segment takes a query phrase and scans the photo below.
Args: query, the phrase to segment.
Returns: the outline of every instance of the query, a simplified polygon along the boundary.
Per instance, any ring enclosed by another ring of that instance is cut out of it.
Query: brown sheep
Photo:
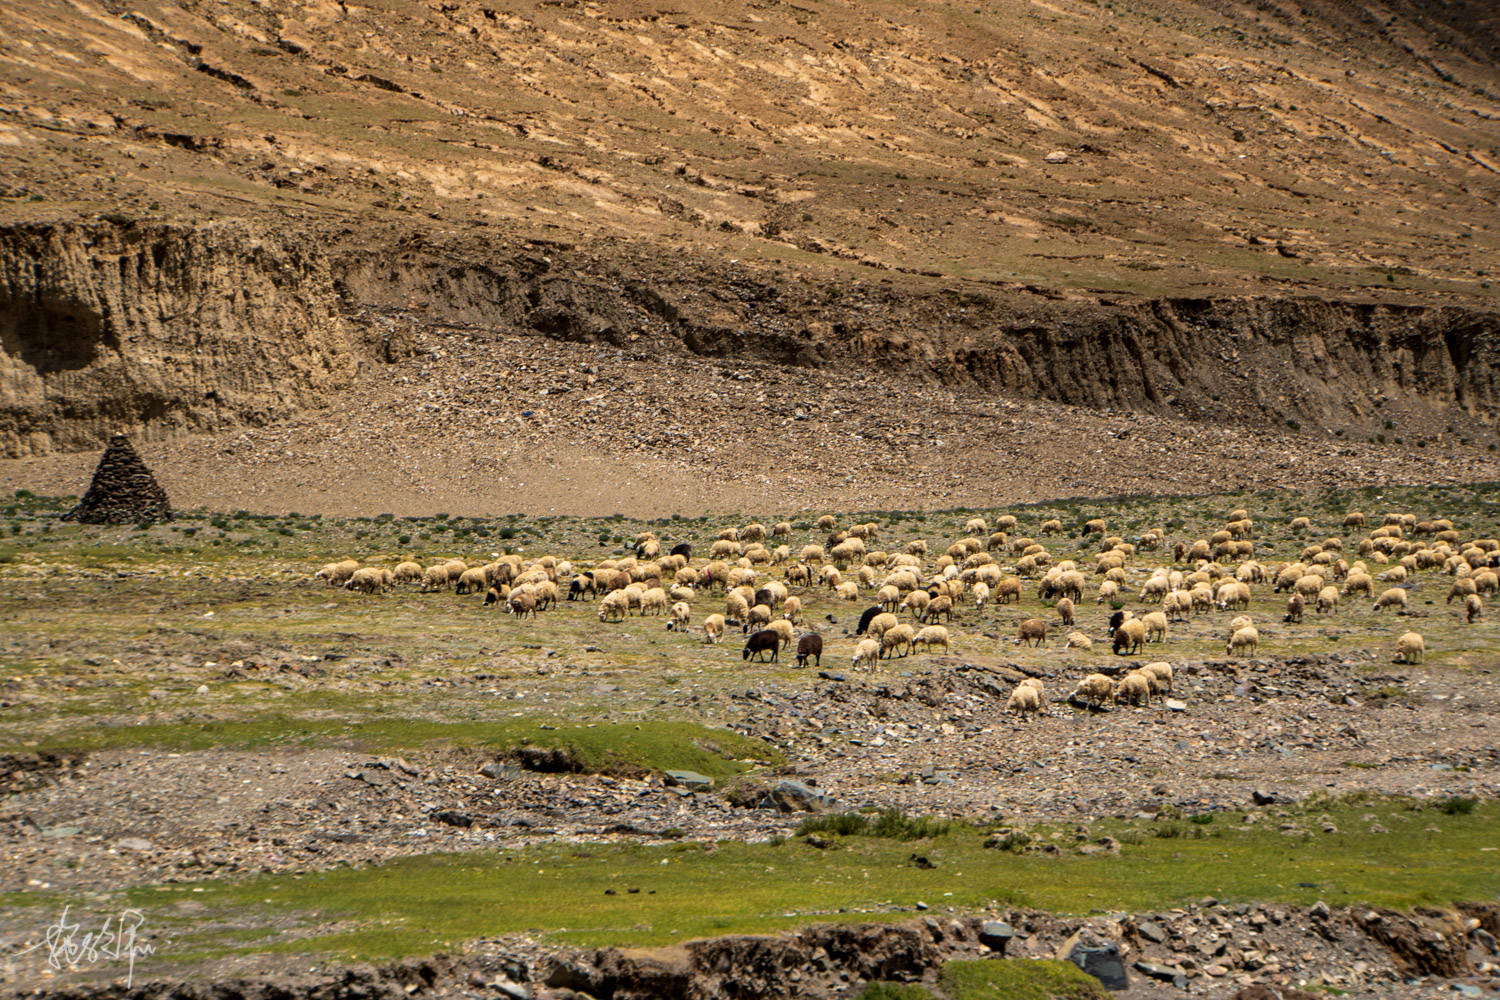
[[[1046,620],[1038,618],[1031,618],[1020,623],[1017,634],[1018,640],[1021,644],[1040,647],[1046,639],[1047,625]]]

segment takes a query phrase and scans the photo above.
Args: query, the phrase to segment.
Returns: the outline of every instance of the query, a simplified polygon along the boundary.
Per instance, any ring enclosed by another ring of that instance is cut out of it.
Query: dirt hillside
[[[690,504],[731,502],[725,483],[777,479],[754,465],[800,469],[787,500],[813,482],[892,505],[993,490],[1018,468],[1049,494],[1298,482],[1240,444],[1263,436],[1284,456],[1317,455],[1330,482],[1368,475],[1494,478],[1500,330],[1488,273],[1500,255],[1500,79],[1495,12],[1486,4],[1174,2],[702,4],[542,3],[497,9],[466,3],[39,2],[0,9],[0,452],[8,484],[62,489],[114,429],[151,448],[190,502],[284,502],[313,489],[332,512],[439,502],[490,508],[506,497],[486,484],[505,460],[565,463],[594,510],[648,509],[636,482],[673,483],[675,463],[713,471]],[[1099,441],[1126,412],[1162,422],[1165,450],[1137,447],[1103,473]],[[1049,460],[1029,465],[1002,411],[1032,411]],[[555,371],[591,363],[611,391],[550,394]],[[784,423],[860,447],[788,446]],[[394,454],[413,470],[394,484],[364,472]],[[703,386],[754,378],[732,409]],[[861,447],[902,451],[921,441],[921,462],[889,463]],[[546,438],[520,452],[514,414]],[[958,488],[938,491],[913,469],[930,466]],[[547,385],[515,384],[528,365]]]

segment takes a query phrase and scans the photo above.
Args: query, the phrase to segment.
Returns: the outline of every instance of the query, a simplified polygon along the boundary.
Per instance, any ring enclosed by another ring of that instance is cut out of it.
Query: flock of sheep
[[[1133,570],[1144,581],[1136,594],[1130,582],[1131,563],[1167,546],[1165,531],[1153,529],[1131,541],[1108,535],[1106,522],[1099,518],[1082,524],[1083,544],[1098,543],[1092,566],[1093,586],[1078,559],[1059,560],[1035,538],[1017,536],[1017,518],[969,519],[962,537],[932,559],[925,541],[915,540],[888,551],[877,548],[880,528],[871,522],[840,529],[831,514],[816,520],[827,541],[791,550],[791,522],[724,529],[710,544],[705,559],[694,565],[692,545],[680,543],[668,550],[650,530],[636,536],[633,556],[603,560],[584,571],[561,557],[498,556],[476,567],[455,559],[428,566],[403,561],[390,570],[346,560],[319,568],[314,578],[372,595],[402,584],[477,595],[519,617],[535,616],[562,601],[597,600],[600,622],[621,622],[631,615],[666,617],[668,631],[702,633],[705,643],[718,644],[732,627],[746,635],[741,659],[777,661],[782,651],[795,646],[796,664],[820,666],[824,639],[817,631],[799,632],[806,594],[817,587],[851,603],[874,594],[853,635],[852,668],[875,668],[880,660],[936,648],[952,651],[951,624],[963,603],[977,610],[1020,601],[1028,579],[1068,631],[1064,648],[1092,651],[1093,639],[1073,626],[1077,609],[1091,589],[1096,604],[1111,603],[1108,638],[1114,654],[1138,654],[1151,642],[1164,642],[1172,624],[1212,611],[1240,611],[1227,625],[1226,655],[1255,655],[1261,634],[1248,612],[1254,586],[1288,594],[1284,621],[1299,623],[1306,612],[1331,616],[1349,598],[1373,599],[1373,610],[1405,609],[1412,576],[1431,569],[1453,577],[1447,601],[1462,600],[1469,623],[1483,616],[1483,597],[1499,590],[1500,540],[1483,538],[1464,541],[1448,520],[1419,521],[1409,514],[1389,513],[1346,556],[1341,538],[1307,544],[1295,561],[1270,568],[1255,560],[1255,524],[1246,510],[1235,510],[1210,537],[1174,543],[1171,564]],[[1114,680],[1100,672],[1086,676],[1069,697],[1079,704],[1141,704],[1172,691],[1172,667],[1158,660]],[[1024,714],[1045,710],[1042,681],[1029,679],[1012,691],[1006,708]],[[1017,626],[1016,643],[1042,647],[1053,623],[1047,618],[1027,618]],[[1426,654],[1423,636],[1410,630],[1396,639],[1396,659],[1416,663]],[[694,605],[717,597],[723,604],[694,627]],[[1039,524],[1040,536],[1059,535],[1064,525],[1056,519]],[[1365,515],[1354,511],[1343,520],[1346,528],[1364,529]],[[1288,525],[1294,533],[1311,532],[1310,519],[1298,516]],[[1132,598],[1155,609],[1137,615],[1121,606]]]

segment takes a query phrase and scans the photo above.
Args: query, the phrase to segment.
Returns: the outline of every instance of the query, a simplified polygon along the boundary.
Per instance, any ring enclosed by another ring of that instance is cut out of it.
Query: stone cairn
[[[171,520],[172,514],[167,495],[134,449],[124,434],[115,434],[111,438],[88,488],[78,504],[61,518],[91,524],[106,524]]]

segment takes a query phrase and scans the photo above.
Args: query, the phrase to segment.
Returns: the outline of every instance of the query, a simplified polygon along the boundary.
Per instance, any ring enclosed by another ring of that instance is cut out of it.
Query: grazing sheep
[[[860,596],[858,586],[854,581],[844,581],[834,588],[835,597],[840,600],[851,601],[858,601]]]
[[[1166,616],[1163,612],[1157,611],[1144,614],[1140,620],[1145,626],[1147,635],[1147,641],[1164,642],[1168,624]]]
[[[1113,694],[1114,688],[1114,683],[1108,676],[1098,673],[1093,673],[1082,679],[1069,696],[1069,701],[1078,702],[1097,708],[1102,706],[1103,702]]]
[[[677,602],[671,607],[667,624],[668,630],[676,630],[685,631],[690,627],[691,611],[690,605],[685,602]]]
[[[758,627],[768,625],[772,619],[771,609],[766,605],[758,604],[748,609],[742,620],[742,632],[748,632],[752,626]]]
[[[900,606],[900,610],[910,610],[914,619],[919,618],[932,599],[926,591],[916,590],[907,596]]]
[[[1338,587],[1330,585],[1322,588],[1318,593],[1316,599],[1316,611],[1320,614],[1331,614],[1336,611],[1340,596]]]
[[[1105,520],[1101,518],[1097,518],[1086,521],[1083,526],[1083,535],[1098,534],[1102,535],[1106,532],[1107,525]]]
[[[623,622],[628,614],[630,605],[628,594],[622,590],[609,592],[601,602],[598,617],[601,622],[618,621]]]
[[[355,569],[359,568],[357,561],[347,560],[342,562],[327,563],[322,566],[312,575],[312,579],[326,581],[329,586],[346,582]],[[353,567],[344,572],[345,563],[353,562]]]
[[[796,664],[800,667],[806,667],[809,659],[814,661],[813,665],[820,667],[823,647],[823,640],[821,636],[815,633],[805,633],[798,640],[796,651]]]
[[[857,635],[862,635],[866,633],[872,621],[875,617],[883,612],[883,608],[878,605],[866,609],[861,616],[854,634]]]
[[[1047,621],[1039,618],[1032,618],[1022,621],[1018,627],[1017,640],[1020,644],[1039,647],[1046,641]]]
[[[1229,581],[1219,588],[1217,602],[1220,609],[1225,610],[1232,608],[1241,609],[1248,608],[1251,598],[1249,588],[1246,584],[1235,581]]]
[[[964,533],[968,535],[983,534],[988,533],[988,526],[986,521],[982,518],[971,518],[966,523],[964,529]]]
[[[1068,634],[1065,648],[1077,648],[1087,652],[1092,652],[1092,641],[1088,636],[1079,631],[1073,631]]]
[[[1066,597],[1059,600],[1054,608],[1060,616],[1063,625],[1070,626],[1074,624],[1074,601]]]
[[[1373,593],[1373,578],[1362,569],[1355,568],[1350,570],[1344,582],[1343,589],[1343,594],[1353,594],[1362,593],[1370,597]]]
[[[1226,653],[1230,655],[1237,655],[1242,651],[1246,651],[1250,654],[1254,654],[1257,649],[1259,637],[1256,628],[1252,625],[1248,625],[1236,630],[1233,634],[1226,647]]]
[[[1311,522],[1309,518],[1305,516],[1299,516],[1292,519],[1289,527],[1292,532],[1301,532],[1311,530]]]
[[[932,599],[919,617],[923,622],[935,622],[940,616],[950,623],[953,617],[953,599],[945,594]]]
[[[1041,524],[1039,530],[1042,535],[1051,535],[1060,534],[1063,530],[1063,526],[1061,521],[1057,519],[1050,519]]]
[[[1119,582],[1107,579],[1100,584],[1096,601],[1096,603],[1101,604],[1107,601],[1113,602],[1118,600],[1119,590]]]
[[[913,652],[915,645],[920,644],[930,653],[932,645],[941,645],[946,652],[951,652],[949,632],[946,627],[938,625],[929,625],[917,632],[911,641]]]
[[[851,663],[851,669],[856,668],[863,664],[873,670],[877,665],[880,652],[880,642],[868,638],[860,641],[853,655]]]
[[[988,584],[982,581],[975,583],[971,591],[971,595],[974,600],[976,608],[982,608],[985,602],[990,595],[990,588]]]
[[[888,630],[898,624],[899,620],[895,614],[887,612],[882,612],[873,617],[867,625],[866,632],[872,637],[878,639]]]
[[[743,622],[747,619],[750,612],[750,606],[744,595],[737,592],[731,592],[726,595],[725,602],[725,617],[738,622]]]
[[[994,588],[996,604],[1006,604],[1013,600],[1020,602],[1022,583],[1018,577],[1008,577],[1001,580]]]
[[[537,602],[533,595],[525,591],[517,590],[510,595],[507,604],[507,612],[519,618],[524,618],[529,613],[534,619],[537,615]]]
[[[1448,589],[1448,600],[1442,602],[1446,604],[1453,604],[1455,597],[1467,597],[1471,594],[1478,594],[1479,588],[1475,584],[1475,577],[1469,576],[1462,576],[1454,580],[1454,586]]]
[[[1011,693],[1006,702],[1004,711],[1017,713],[1024,716],[1037,714],[1042,711],[1042,700],[1040,692],[1034,687],[1023,684],[1017,686]]]
[[[1366,519],[1364,514],[1358,511],[1350,511],[1343,520],[1343,527],[1364,527],[1366,523]]]
[[[752,659],[761,660],[766,652],[770,652],[771,662],[777,661],[782,638],[775,632],[770,630],[762,630],[751,634],[742,650],[742,660],[748,661]]]
[[[887,630],[880,636],[880,654],[882,658],[889,658],[894,650],[905,647],[903,656],[910,655],[915,634],[912,626],[902,623]]]
[[[803,609],[803,605],[801,599],[795,596],[786,596],[782,602],[783,613],[783,617],[790,622],[797,623],[801,617]]]
[[[1108,627],[1107,634],[1112,637],[1120,626],[1120,625],[1134,617],[1132,612],[1122,609],[1114,612],[1108,620]]]
[[[1288,600],[1285,621],[1291,623],[1301,623],[1305,606],[1305,599],[1301,593],[1293,593]]]
[[[1172,693],[1173,670],[1170,664],[1164,661],[1158,661],[1144,665],[1139,672],[1150,677],[1153,693]]]
[[[1465,606],[1466,620],[1471,623],[1482,617],[1482,599],[1476,594],[1471,594],[1466,597]]]
[[[420,564],[410,561],[402,561],[396,566],[394,572],[395,581],[399,583],[419,582],[422,578],[424,570]]]
[[[447,565],[439,564],[425,568],[422,579],[421,591],[425,593],[430,591],[447,589],[449,581],[449,575]]]
[[[1423,637],[1418,633],[1410,631],[1400,636],[1396,643],[1396,662],[1404,662],[1410,664],[1421,662],[1425,657],[1425,645]]]
[[[1138,653],[1147,636],[1147,627],[1142,619],[1131,619],[1121,623],[1114,633],[1112,643],[1112,651],[1118,655]]]
[[[1383,592],[1376,601],[1373,607],[1373,612],[1379,612],[1385,608],[1394,607],[1404,610],[1407,603],[1407,595],[1405,589],[1398,587],[1394,587]]]
[[[344,584],[345,589],[371,594],[383,593],[385,586],[383,571],[377,568],[368,567],[355,570]]]
[[[1151,689],[1149,679],[1139,672],[1132,672],[1125,675],[1115,686],[1113,692],[1113,699],[1116,704],[1149,705]]]
[[[795,637],[795,633],[793,625],[784,619],[778,619],[769,624],[768,630],[775,632],[781,638],[783,647],[787,647],[791,645]]]
[[[1476,591],[1481,594],[1493,594],[1500,590],[1500,576],[1488,569],[1474,573],[1473,577],[1476,587]]]
[[[666,592],[658,586],[653,586],[640,594],[640,614],[645,615],[665,615],[672,605],[672,601],[667,598]]]
[[[705,643],[717,643],[721,641],[725,632],[726,620],[724,616],[718,613],[707,616],[704,622]]]

